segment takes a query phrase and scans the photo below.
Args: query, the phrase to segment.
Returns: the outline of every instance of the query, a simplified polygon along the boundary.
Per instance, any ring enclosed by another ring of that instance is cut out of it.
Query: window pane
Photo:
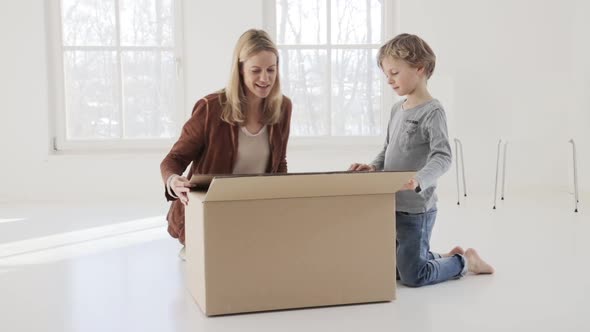
[[[114,0],[62,0],[63,44],[69,46],[110,46],[115,44],[115,37],[116,31]]]
[[[120,0],[120,10],[121,44],[125,46],[173,46],[174,42],[173,33],[173,7],[172,0]]]
[[[364,136],[381,135],[380,120],[381,76],[375,60],[377,50],[341,50],[333,50],[332,57],[333,78],[332,83],[332,125],[332,136]]]
[[[176,81],[174,57],[173,52],[123,52],[122,57],[123,78],[124,86],[125,126],[125,138],[172,138],[176,133],[174,120]]]
[[[327,4],[326,0],[276,0],[276,17],[277,44],[325,44],[327,39],[327,30],[326,18]]]
[[[119,138],[121,134],[119,98],[119,86],[117,77],[116,53],[108,51],[65,51],[64,56],[65,92],[67,127],[67,139],[86,139]]]
[[[332,43],[337,44],[377,44],[381,42],[381,21],[382,1],[378,0],[332,0],[331,17],[332,26],[331,37]]]
[[[288,80],[281,80],[283,93],[293,101],[293,112],[291,126],[291,134],[295,136],[320,136],[329,134],[329,116],[328,101],[329,95],[326,82],[327,54],[326,50],[281,50],[281,77],[288,77]]]

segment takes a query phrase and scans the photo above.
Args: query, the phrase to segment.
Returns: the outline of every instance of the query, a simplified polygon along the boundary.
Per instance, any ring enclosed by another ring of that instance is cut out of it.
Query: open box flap
[[[191,183],[200,185],[201,190],[208,187],[204,201],[225,201],[306,197],[340,196],[382,194],[396,193],[416,172],[400,172],[380,171],[378,172],[341,172],[319,173],[302,173],[228,176],[202,175],[191,178]]]

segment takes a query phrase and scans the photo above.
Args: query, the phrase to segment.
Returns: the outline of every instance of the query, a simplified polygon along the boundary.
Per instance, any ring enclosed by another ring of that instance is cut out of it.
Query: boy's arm
[[[388,144],[387,139],[382,150],[381,151],[370,164],[371,165],[375,167],[375,170],[383,170],[384,168],[384,166],[385,152]]]
[[[430,152],[425,166],[417,172],[415,177],[421,190],[424,190],[436,183],[436,180],[449,169],[452,161],[452,154],[447,131],[446,117],[442,109],[437,109],[431,113],[425,123],[425,131],[429,138],[430,146]]]
[[[383,170],[384,168],[384,163],[386,150],[389,143],[389,128],[390,124],[388,124],[387,132],[385,142],[381,151],[380,152],[370,164],[374,166],[376,171],[377,170]]]
[[[385,153],[389,143],[389,140],[390,128],[394,113],[392,108],[392,111],[390,115],[390,119],[388,123],[386,135],[385,142],[381,151],[380,152],[370,164],[374,166],[376,171],[377,170],[383,170],[384,168]]]

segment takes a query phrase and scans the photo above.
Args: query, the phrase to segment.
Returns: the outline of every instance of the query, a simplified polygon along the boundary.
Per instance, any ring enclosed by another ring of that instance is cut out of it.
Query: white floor
[[[447,250],[456,244],[475,248],[498,269],[494,276],[471,276],[437,285],[414,289],[398,285],[398,299],[392,302],[236,315],[206,318],[184,288],[184,264],[176,257],[179,245],[167,235],[163,220],[165,205],[97,206],[78,206],[74,208],[45,205],[0,206],[0,331],[318,331],[590,331],[590,220],[586,209],[590,209],[589,198],[582,197],[579,214],[574,213],[571,195],[560,193],[551,196],[523,195],[509,198],[492,211],[491,195],[468,197],[459,208],[452,197],[442,199],[432,241],[433,249]]]

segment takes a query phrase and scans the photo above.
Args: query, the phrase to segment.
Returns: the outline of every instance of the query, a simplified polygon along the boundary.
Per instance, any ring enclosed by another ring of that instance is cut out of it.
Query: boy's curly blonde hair
[[[430,46],[422,39],[415,35],[404,33],[399,35],[398,35],[380,47],[377,57],[378,65],[382,70],[382,62],[385,57],[390,56],[395,59],[402,60],[404,61],[414,68],[423,68],[428,80],[434,71],[436,59],[436,57]]]

